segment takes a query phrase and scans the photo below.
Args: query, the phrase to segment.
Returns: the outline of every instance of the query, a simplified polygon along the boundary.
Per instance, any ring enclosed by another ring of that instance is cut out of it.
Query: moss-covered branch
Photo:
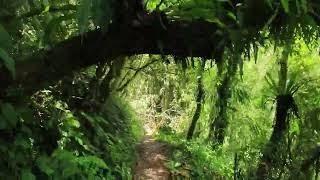
[[[142,24],[134,27],[129,25],[127,27],[115,25],[112,25],[107,33],[97,30],[90,32],[81,36],[77,36],[60,43],[50,50],[42,50],[29,57],[17,59],[16,68],[16,79],[12,80],[9,74],[3,70],[0,71],[0,79],[1,83],[0,88],[2,91],[11,85],[17,85],[24,88],[27,94],[33,93],[35,91],[46,86],[59,79],[81,69],[100,62],[105,62],[119,56],[129,56],[137,54],[161,54],[166,55],[189,56],[209,58],[215,57],[219,57],[222,52],[222,48],[217,48],[216,44],[220,43],[221,37],[214,35],[217,29],[215,25],[211,23],[203,21],[185,22],[187,21],[176,21],[168,23],[165,33],[158,35],[159,30],[155,23],[147,25]],[[4,95],[3,91],[0,97]]]

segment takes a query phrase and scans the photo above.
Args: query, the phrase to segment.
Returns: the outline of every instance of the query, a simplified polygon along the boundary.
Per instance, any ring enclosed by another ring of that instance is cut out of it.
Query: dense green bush
[[[44,179],[95,179],[99,177],[101,179],[113,179],[120,177],[129,180],[132,176],[131,168],[135,159],[135,142],[141,138],[142,132],[141,126],[135,116],[134,113],[124,100],[115,96],[110,97],[103,106],[101,113],[94,113],[74,112],[68,109],[67,103],[57,100],[49,94],[42,94],[45,99],[43,103],[35,102],[33,106],[28,109],[26,108],[17,109],[8,104],[1,104],[1,143],[0,150],[2,155],[0,164],[1,170],[0,177],[7,179],[33,179],[37,178]]]

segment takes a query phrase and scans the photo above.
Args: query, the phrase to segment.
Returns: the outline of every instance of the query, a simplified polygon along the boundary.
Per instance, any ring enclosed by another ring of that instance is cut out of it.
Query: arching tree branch
[[[215,46],[221,42],[222,37],[216,34],[217,29],[216,25],[205,21],[196,21],[192,22],[182,21],[177,21],[168,23],[167,28],[164,34],[158,35],[158,26],[154,23],[146,25],[142,24],[134,27],[127,25],[127,27],[120,27],[116,24],[110,26],[109,31],[105,33],[99,30],[92,31],[84,35],[71,38],[57,45],[52,50],[42,50],[29,57],[24,57],[17,59],[16,68],[16,79],[12,80],[9,73],[2,69],[0,72],[0,98],[5,95],[5,89],[12,85],[24,88],[26,94],[31,94],[37,90],[49,85],[65,76],[71,75],[74,72],[99,62],[105,62],[113,58],[120,56],[129,56],[139,54],[155,54],[185,56],[192,56],[197,57],[212,58],[220,57],[222,52],[222,46]]]

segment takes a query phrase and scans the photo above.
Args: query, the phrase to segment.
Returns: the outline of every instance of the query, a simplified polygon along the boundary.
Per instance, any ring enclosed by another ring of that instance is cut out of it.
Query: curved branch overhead
[[[105,33],[100,30],[89,32],[81,36],[77,36],[60,43],[50,50],[42,50],[26,58],[17,60],[16,69],[16,78],[13,82],[8,72],[7,74],[3,69],[0,73],[1,89],[4,89],[11,85],[23,86],[27,92],[31,93],[82,68],[101,62],[105,62],[119,56],[129,56],[137,54],[153,54],[174,55],[187,57],[188,56],[211,58],[220,56],[222,50],[216,46],[221,40],[221,36],[215,35],[217,28],[214,24],[203,21],[185,22],[187,21],[177,21],[168,23],[166,33],[161,36],[156,34],[160,31],[152,25],[147,26],[143,25],[135,27],[123,26],[120,27],[116,25],[110,27],[109,31]],[[35,84],[39,85],[36,88]]]
[[[249,0],[239,3],[225,3],[221,8],[222,15],[217,17],[224,23],[226,29],[219,28],[217,21],[215,23],[200,19],[191,21],[178,20],[166,22],[165,27],[159,24],[159,18],[165,17],[163,13],[158,11],[149,13],[145,10],[141,1],[133,0],[123,0],[116,3],[113,22],[106,33],[99,29],[88,33],[68,39],[49,50],[41,50],[29,57],[25,58],[17,59],[16,70],[16,79],[12,80],[9,74],[2,69],[0,73],[1,89],[0,94],[4,94],[3,90],[12,85],[24,87],[26,91],[31,93],[56,81],[80,69],[100,62],[104,62],[119,56],[128,56],[138,54],[154,54],[171,55],[183,57],[189,56],[220,60],[224,49],[229,42],[230,34],[227,29],[234,29],[232,36],[237,39],[239,44],[244,46],[246,39],[255,41],[258,38],[254,38],[267,23],[272,29],[281,30],[280,26],[285,26],[289,17],[296,18],[299,22],[304,20],[296,16],[295,12],[286,13],[283,8],[278,12],[279,3],[274,2],[273,9],[265,3]],[[310,2],[308,10],[304,15],[314,17],[319,9]],[[238,21],[239,17],[233,17],[230,13],[243,18],[242,22]],[[317,23],[317,18],[312,19]],[[238,27],[241,22],[243,27]],[[247,34],[242,34],[242,32],[247,32]],[[38,84],[37,88],[34,84]],[[271,17],[272,22],[269,22]]]

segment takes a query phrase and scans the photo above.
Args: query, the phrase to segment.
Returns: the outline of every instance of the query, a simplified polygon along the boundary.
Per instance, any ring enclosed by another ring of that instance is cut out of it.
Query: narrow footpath
[[[140,144],[137,145],[138,158],[134,170],[134,180],[169,180],[170,178],[170,173],[168,169],[166,168],[165,164],[168,160],[169,155],[170,153],[170,149],[168,144],[154,140],[150,135],[152,134],[150,128],[146,127],[145,126],[146,135],[145,137]]]

